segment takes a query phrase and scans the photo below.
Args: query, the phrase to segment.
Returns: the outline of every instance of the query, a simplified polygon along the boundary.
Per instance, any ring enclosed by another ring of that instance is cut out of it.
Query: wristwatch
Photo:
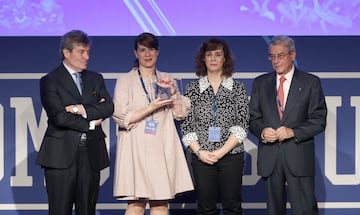
[[[72,110],[74,114],[77,114],[79,110],[77,106],[78,105],[74,105],[73,109]]]

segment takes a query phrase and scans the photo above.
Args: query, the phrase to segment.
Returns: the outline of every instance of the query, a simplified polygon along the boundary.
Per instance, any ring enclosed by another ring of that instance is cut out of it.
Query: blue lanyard
[[[142,86],[143,89],[146,95],[149,102],[150,104],[151,102],[151,98],[147,90],[146,89],[143,79],[140,72],[140,69],[138,69],[138,72],[139,76]],[[158,87],[156,83],[154,83],[154,88],[156,84],[155,96],[155,100],[157,98],[158,94]]]
[[[217,116],[217,108],[218,110],[217,105],[217,97],[215,94],[214,96],[212,109],[213,113],[213,115],[214,127],[216,124],[217,118],[216,120]]]

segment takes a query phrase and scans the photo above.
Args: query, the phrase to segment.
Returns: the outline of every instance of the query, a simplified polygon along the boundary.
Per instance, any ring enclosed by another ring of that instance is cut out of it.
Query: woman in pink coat
[[[176,194],[193,190],[193,185],[183,150],[174,121],[182,119],[186,116],[190,108],[190,100],[179,93],[176,86],[176,81],[167,74],[156,70],[156,63],[159,52],[158,42],[154,35],[147,33],[142,33],[136,38],[134,53],[137,59],[134,68],[126,74],[120,76],[117,80],[114,93],[114,101],[115,109],[113,117],[118,126],[117,141],[117,152],[115,168],[114,189],[114,196],[119,199],[128,200],[128,206],[125,214],[144,214],[147,202],[150,206],[150,214],[168,214],[168,200],[175,198]]]

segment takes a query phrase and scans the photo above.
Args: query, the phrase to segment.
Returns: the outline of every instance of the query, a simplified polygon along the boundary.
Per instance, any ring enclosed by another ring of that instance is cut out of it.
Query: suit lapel
[[[69,90],[72,95],[77,95],[81,97],[81,95],[78,89],[74,80],[71,76],[71,75],[63,65],[61,65],[62,74],[60,78],[62,79],[61,84],[62,82],[65,87],[65,88]]]
[[[86,70],[82,71],[82,76],[83,88],[82,93],[83,91],[83,98],[86,94],[93,93],[91,87],[93,84],[92,85],[92,81],[93,80],[89,79],[89,75],[88,75],[89,73]]]
[[[290,114],[291,110],[297,109],[294,107],[299,100],[300,100],[302,92],[305,89],[302,81],[300,80],[299,79],[298,72],[295,70],[293,78],[291,82],[291,83],[288,95],[284,112],[283,117],[284,121],[286,118],[286,117],[290,117],[287,115]]]
[[[274,118],[276,121],[280,120],[277,105],[277,96],[276,79],[276,72],[274,72],[272,76],[270,78],[268,83],[268,87],[264,88],[269,90],[267,90],[267,96],[263,99],[269,100],[268,103],[269,105],[270,103],[269,109],[272,111],[271,116],[274,116]]]

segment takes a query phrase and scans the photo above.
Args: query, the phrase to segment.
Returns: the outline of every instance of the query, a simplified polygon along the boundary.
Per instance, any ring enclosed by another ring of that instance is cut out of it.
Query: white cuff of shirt
[[[235,136],[239,143],[241,143],[246,139],[247,135],[247,131],[243,128],[239,126],[234,126],[230,128],[229,131]]]
[[[199,140],[198,139],[198,138],[196,133],[194,132],[190,132],[192,133],[189,133],[183,136],[182,139],[183,143],[186,148],[192,143]]]
[[[90,121],[89,126],[89,130],[95,130],[95,120],[91,120],[93,121]]]

